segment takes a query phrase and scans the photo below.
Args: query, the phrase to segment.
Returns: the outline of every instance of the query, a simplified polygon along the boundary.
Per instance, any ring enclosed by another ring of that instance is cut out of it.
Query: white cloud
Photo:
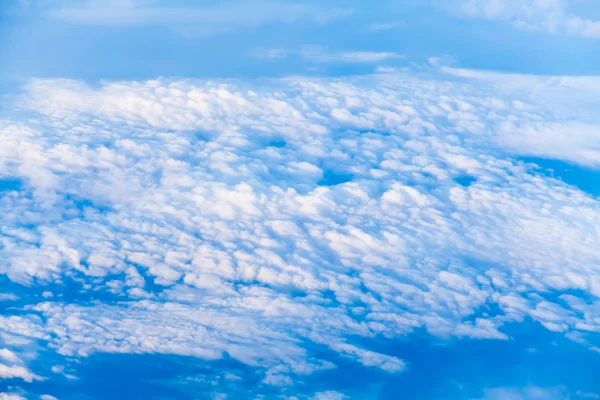
[[[19,395],[13,393],[9,393],[1,392],[0,395],[0,400],[27,400],[27,399]]]
[[[16,295],[8,293],[0,293],[0,301],[13,301],[18,299],[18,297]]]
[[[7,349],[0,349],[0,358],[1,358],[11,363],[19,363],[20,361],[19,357],[13,352],[11,350]]]
[[[393,52],[355,51],[345,51],[339,52],[331,51],[318,47],[307,47],[301,50],[277,49],[258,49],[253,53],[257,58],[274,59],[279,59],[291,56],[297,55],[309,61],[317,63],[376,63],[390,60],[401,59],[402,56]]]
[[[320,50],[306,50],[301,53],[304,58],[312,61],[324,63],[373,63],[402,58],[402,56],[396,53],[392,52],[355,51],[347,52],[327,52]]]
[[[582,390],[577,390],[576,393],[575,393],[577,397],[587,399],[596,399],[600,398],[600,395],[595,393],[580,391]]]
[[[600,39],[600,21],[594,20],[569,12],[567,6],[569,2],[561,0],[456,0],[435,3],[445,10],[461,17],[505,21],[520,29],[543,31],[554,34],[563,34],[595,39]]]
[[[343,394],[335,391],[327,391],[325,392],[320,392],[315,394],[313,398],[313,400],[342,400],[348,397]]]
[[[24,367],[20,366],[8,366],[0,363],[0,378],[6,379],[10,379],[17,378],[24,380],[26,382],[31,382],[34,380],[38,380],[42,379],[42,378],[32,373]]]
[[[600,167],[600,135],[593,105],[600,101],[600,79],[596,77],[562,77],[509,74],[441,67],[445,73],[472,81],[476,81],[503,95],[517,96],[522,100],[514,100],[510,106],[516,113],[499,120],[506,109],[506,104],[499,102],[498,107],[491,115],[496,121],[486,121],[489,127],[496,130],[493,140],[496,145],[507,148],[516,154],[538,156],[558,159],[590,167]],[[557,110],[558,114],[549,114],[548,110]],[[527,116],[526,120],[522,120],[519,116]]]
[[[403,361],[397,358],[374,352],[358,348],[355,346],[344,343],[338,343],[330,346],[333,349],[346,356],[358,359],[364,366],[376,366],[383,370],[390,372],[400,372],[405,369],[406,365]]]
[[[16,378],[24,380],[26,382],[31,382],[34,380],[41,380],[43,378],[31,372],[25,367],[22,359],[12,351],[6,348],[0,349],[0,379],[12,379]]]
[[[395,21],[397,22],[381,23],[376,23],[370,24],[368,25],[368,29],[373,32],[378,32],[392,30],[400,28],[406,25],[404,21]]]
[[[40,113],[25,124],[6,120],[0,126],[0,175],[23,181],[22,190],[0,193],[0,272],[26,285],[62,284],[79,275],[84,298],[106,290],[119,300],[72,303],[59,299],[26,307],[20,316],[0,317],[0,336],[11,353],[40,340],[62,355],[80,358],[97,352],[181,354],[212,360],[227,355],[264,373],[264,383],[280,385],[296,381],[294,377],[336,367],[325,356],[317,357],[305,342],[318,344],[367,367],[400,374],[407,364],[398,357],[358,345],[352,338],[397,338],[421,327],[433,335],[498,340],[508,339],[501,326],[530,317],[554,332],[598,332],[598,306],[593,304],[543,299],[538,293],[576,289],[591,295],[600,294],[600,239],[596,222],[600,217],[599,201],[560,181],[536,175],[512,156],[530,153],[593,165],[596,159],[588,154],[600,141],[592,130],[581,130],[568,149],[562,136],[537,129],[542,124],[599,124],[591,110],[577,105],[596,96],[588,78],[530,77],[446,69],[442,77],[428,78],[399,74],[338,79],[295,78],[224,83],[166,79],[143,82],[103,82],[96,88],[70,80],[34,80],[26,87],[19,106]],[[571,107],[555,100],[566,91],[580,101]],[[492,303],[502,312],[492,316],[477,312]],[[475,182],[463,186],[455,181],[467,175]],[[534,132],[537,138],[519,142],[524,132]],[[146,286],[152,280],[161,290]]]
[[[326,23],[334,19],[349,15],[352,11],[348,9],[330,9],[312,5],[297,3],[288,3],[275,0],[257,2],[246,1],[228,2],[211,7],[185,7],[178,8],[170,6],[168,2],[126,1],[90,1],[83,6],[79,4],[72,6],[66,6],[47,8],[45,12],[48,17],[72,23],[91,25],[154,25],[167,26],[189,34],[209,35],[221,33],[239,29],[257,27],[263,24],[281,22],[288,23],[304,20],[319,23]]]
[[[489,389],[485,391],[485,395],[479,400],[566,400],[571,398],[563,387],[543,388],[531,385],[524,388],[509,388],[511,387]]]

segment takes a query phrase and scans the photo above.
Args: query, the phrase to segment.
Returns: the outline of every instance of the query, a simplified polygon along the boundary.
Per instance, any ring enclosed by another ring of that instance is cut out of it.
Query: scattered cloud
[[[591,151],[600,141],[593,130],[578,130],[587,140],[574,139],[565,152],[567,131],[547,132],[538,127],[577,123],[598,126],[591,109],[552,100],[567,95],[589,100],[598,94],[588,78],[514,76],[441,67],[439,76],[418,76],[402,73],[334,79],[300,77],[272,80],[227,82],[160,79],[142,82],[103,82],[96,87],[74,80],[35,79],[26,86],[17,106],[36,115],[26,122],[6,119],[0,123],[0,175],[24,182],[18,189],[0,192],[1,272],[18,284],[39,287],[80,282],[78,302],[49,297],[40,303],[27,303],[18,315],[0,316],[0,335],[9,356],[40,342],[66,358],[86,357],[97,352],[173,354],[216,360],[227,357],[258,370],[264,384],[284,386],[312,373],[332,369],[339,357],[367,368],[400,375],[409,365],[402,357],[369,347],[369,339],[398,338],[421,328],[435,336],[507,341],[503,326],[530,318],[556,333],[580,332],[582,349],[589,345],[582,334],[597,332],[600,309],[594,301],[565,296],[573,290],[595,296],[600,292],[600,241],[596,222],[600,217],[600,201],[566,183],[539,175],[515,157],[530,153],[594,166],[597,159]],[[6,362],[4,376],[38,379],[25,365]],[[557,299],[540,296],[552,290],[563,295]],[[535,140],[519,141],[526,132],[537,135]],[[110,301],[97,300],[97,293],[111,294]],[[481,313],[492,303],[498,313]]]
[[[335,391],[325,391],[327,392],[322,392],[316,393],[314,397],[313,396],[313,400],[342,400],[347,398],[348,397],[343,394]]]

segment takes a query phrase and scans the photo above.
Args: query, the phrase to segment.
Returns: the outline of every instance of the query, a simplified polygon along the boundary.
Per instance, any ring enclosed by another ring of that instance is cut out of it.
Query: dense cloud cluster
[[[351,361],[392,374],[411,366],[398,357],[361,346],[360,338],[396,339],[422,327],[433,336],[501,340],[509,338],[502,326],[528,318],[592,348],[587,336],[600,330],[600,307],[595,299],[600,293],[600,203],[594,197],[553,178],[536,173],[533,165],[518,160],[519,155],[532,155],[596,166],[600,163],[600,144],[591,111],[563,106],[553,100],[567,91],[582,103],[599,95],[594,86],[562,78],[514,77],[445,68],[440,77],[391,74],[339,79],[296,78],[245,82],[154,81],[101,83],[97,88],[72,80],[34,80],[15,102],[19,110],[0,124],[0,272],[17,284],[39,290],[40,296],[17,304],[19,312],[0,316],[0,376],[28,381],[45,378],[27,366],[40,342],[66,357],[85,357],[96,352],[180,354],[211,360],[228,357],[259,370],[263,384],[285,386],[316,372],[337,367],[334,361],[313,350],[316,345]],[[61,288],[78,286],[77,297],[60,296]],[[19,300],[15,293],[2,293],[0,298],[6,305]],[[315,398],[342,398],[338,392],[321,392]]]

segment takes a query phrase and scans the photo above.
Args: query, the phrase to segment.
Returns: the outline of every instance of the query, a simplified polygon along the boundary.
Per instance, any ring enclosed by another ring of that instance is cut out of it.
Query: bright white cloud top
[[[502,326],[529,318],[594,350],[586,335],[599,331],[600,311],[596,298],[600,295],[600,203],[597,198],[563,182],[537,173],[533,165],[518,160],[527,155],[557,159],[592,167],[600,165],[599,123],[592,106],[600,94],[600,86],[595,78],[517,76],[446,68],[429,74],[397,73],[348,78],[299,78],[234,81],[157,80],[141,82],[103,82],[94,87],[74,80],[33,79],[12,102],[26,118],[5,118],[0,129],[0,230],[0,271],[14,282],[40,291],[40,298],[22,305],[18,314],[0,316],[0,376],[28,380],[47,379],[29,365],[41,343],[64,357],[86,357],[95,353],[154,353],[184,355],[206,360],[231,358],[258,370],[264,385],[286,387],[318,371],[336,368],[336,361],[314,350],[316,346],[360,365],[399,375],[411,366],[400,357],[362,345],[361,338],[395,340],[421,328],[439,338],[511,339]],[[81,286],[79,301],[61,298],[54,288],[76,283]],[[317,393],[315,398],[342,398],[340,392]],[[567,95],[577,102],[556,101]],[[16,299],[6,292],[1,299]]]

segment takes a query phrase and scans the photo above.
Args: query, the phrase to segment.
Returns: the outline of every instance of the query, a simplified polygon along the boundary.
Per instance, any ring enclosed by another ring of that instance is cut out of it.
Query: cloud
[[[325,392],[320,392],[315,394],[313,398],[315,400],[342,400],[348,397],[343,394],[335,391],[327,391]]]
[[[165,2],[131,1],[114,1],[107,4],[105,1],[90,1],[84,6],[79,5],[71,7],[67,6],[46,8],[44,12],[47,17],[71,23],[89,25],[142,25],[167,26],[190,34],[209,35],[241,29],[258,27],[264,24],[281,22],[288,23],[299,21],[312,21],[318,23],[326,23],[334,19],[350,15],[352,10],[344,9],[330,9],[312,5],[297,3],[287,3],[274,0],[270,1],[253,2],[249,1],[228,2],[212,7],[185,7],[177,8],[170,6]]]
[[[372,63],[401,58],[403,57],[398,54],[393,52],[377,52],[367,51],[345,52],[335,52],[331,53],[307,50],[302,52],[302,56],[306,59],[317,62],[326,63]]]
[[[520,29],[542,31],[553,34],[562,34],[593,39],[600,39],[600,21],[591,19],[569,12],[567,8],[568,2],[560,0],[455,0],[457,1],[439,2],[435,3],[440,7],[450,13],[460,17],[468,18],[505,21]],[[589,7],[594,7],[591,3]]]
[[[300,50],[278,49],[258,49],[252,53],[254,56],[267,59],[279,59],[294,56],[299,56],[308,61],[319,63],[375,63],[402,58],[402,56],[393,52],[354,51],[340,52],[331,52],[319,47],[311,47]]]
[[[487,85],[493,90],[519,96],[521,100],[513,100],[511,106],[516,109],[529,115],[532,119],[524,124],[518,120],[507,119],[496,126],[499,134],[495,140],[496,144],[510,149],[513,153],[558,159],[589,167],[600,167],[600,144],[596,121],[594,117],[593,104],[600,100],[600,80],[596,77],[561,77],[509,74],[461,69],[442,66],[440,70],[445,73]],[[560,109],[563,116],[557,118],[545,113],[549,109]],[[569,99],[570,107],[565,103],[565,99]]]
[[[406,365],[403,361],[395,357],[392,357],[358,348],[355,346],[344,343],[331,345],[331,348],[346,356],[358,359],[364,366],[376,366],[383,370],[390,372],[399,372],[405,369]]]
[[[7,393],[4,392],[0,393],[0,400],[26,400],[25,398],[19,395],[12,393]]]
[[[16,378],[21,379],[26,382],[31,382],[35,380],[42,380],[43,378],[29,371],[23,364],[23,360],[11,350],[5,348],[0,350],[0,378],[5,379],[14,379]]]
[[[563,387],[545,388],[534,386],[528,386],[524,388],[499,388],[489,389],[485,391],[485,395],[479,400],[550,400],[565,400],[571,398]]]
[[[274,80],[227,82],[161,79],[142,82],[103,82],[94,87],[72,80],[32,80],[14,105],[33,113],[30,121],[3,120],[0,126],[0,175],[23,182],[19,189],[0,192],[0,272],[19,284],[46,291],[46,285],[78,285],[77,300],[54,297],[25,304],[17,315],[0,317],[0,338],[14,355],[40,342],[62,356],[77,358],[100,352],[186,355],[210,361],[228,357],[258,371],[264,384],[287,386],[315,372],[335,368],[340,356],[363,367],[398,374],[411,366],[399,356],[369,347],[370,340],[393,340],[420,329],[440,338],[510,339],[503,326],[530,318],[552,331],[573,337],[598,331],[599,308],[593,299],[600,291],[600,243],[596,222],[600,217],[600,201],[565,182],[539,175],[516,157],[535,151],[538,155],[595,165],[590,152],[600,141],[591,129],[578,131],[587,140],[562,141],[538,127],[551,124],[598,125],[592,110],[580,105],[597,95],[588,78],[531,77],[442,68],[436,76],[401,74],[324,79],[298,77]],[[536,140],[519,141],[524,132],[534,132]],[[568,92],[578,104],[556,100]]]
[[[600,398],[600,395],[593,393],[588,392],[584,392],[580,390],[576,391],[576,396],[580,398],[595,399],[596,399]]]
[[[12,363],[16,363],[20,362],[20,360],[15,353],[11,351],[8,349],[0,349],[0,358]]]
[[[13,301],[18,299],[18,297],[16,295],[8,293],[0,293],[0,301]]]
[[[8,379],[19,378],[27,382],[31,382],[34,380],[38,380],[42,378],[32,373],[25,368],[21,366],[8,366],[0,363],[0,378],[4,379]]]
[[[282,59],[288,57],[289,53],[291,52],[285,49],[257,49],[252,52],[252,55],[259,58],[272,59]]]

